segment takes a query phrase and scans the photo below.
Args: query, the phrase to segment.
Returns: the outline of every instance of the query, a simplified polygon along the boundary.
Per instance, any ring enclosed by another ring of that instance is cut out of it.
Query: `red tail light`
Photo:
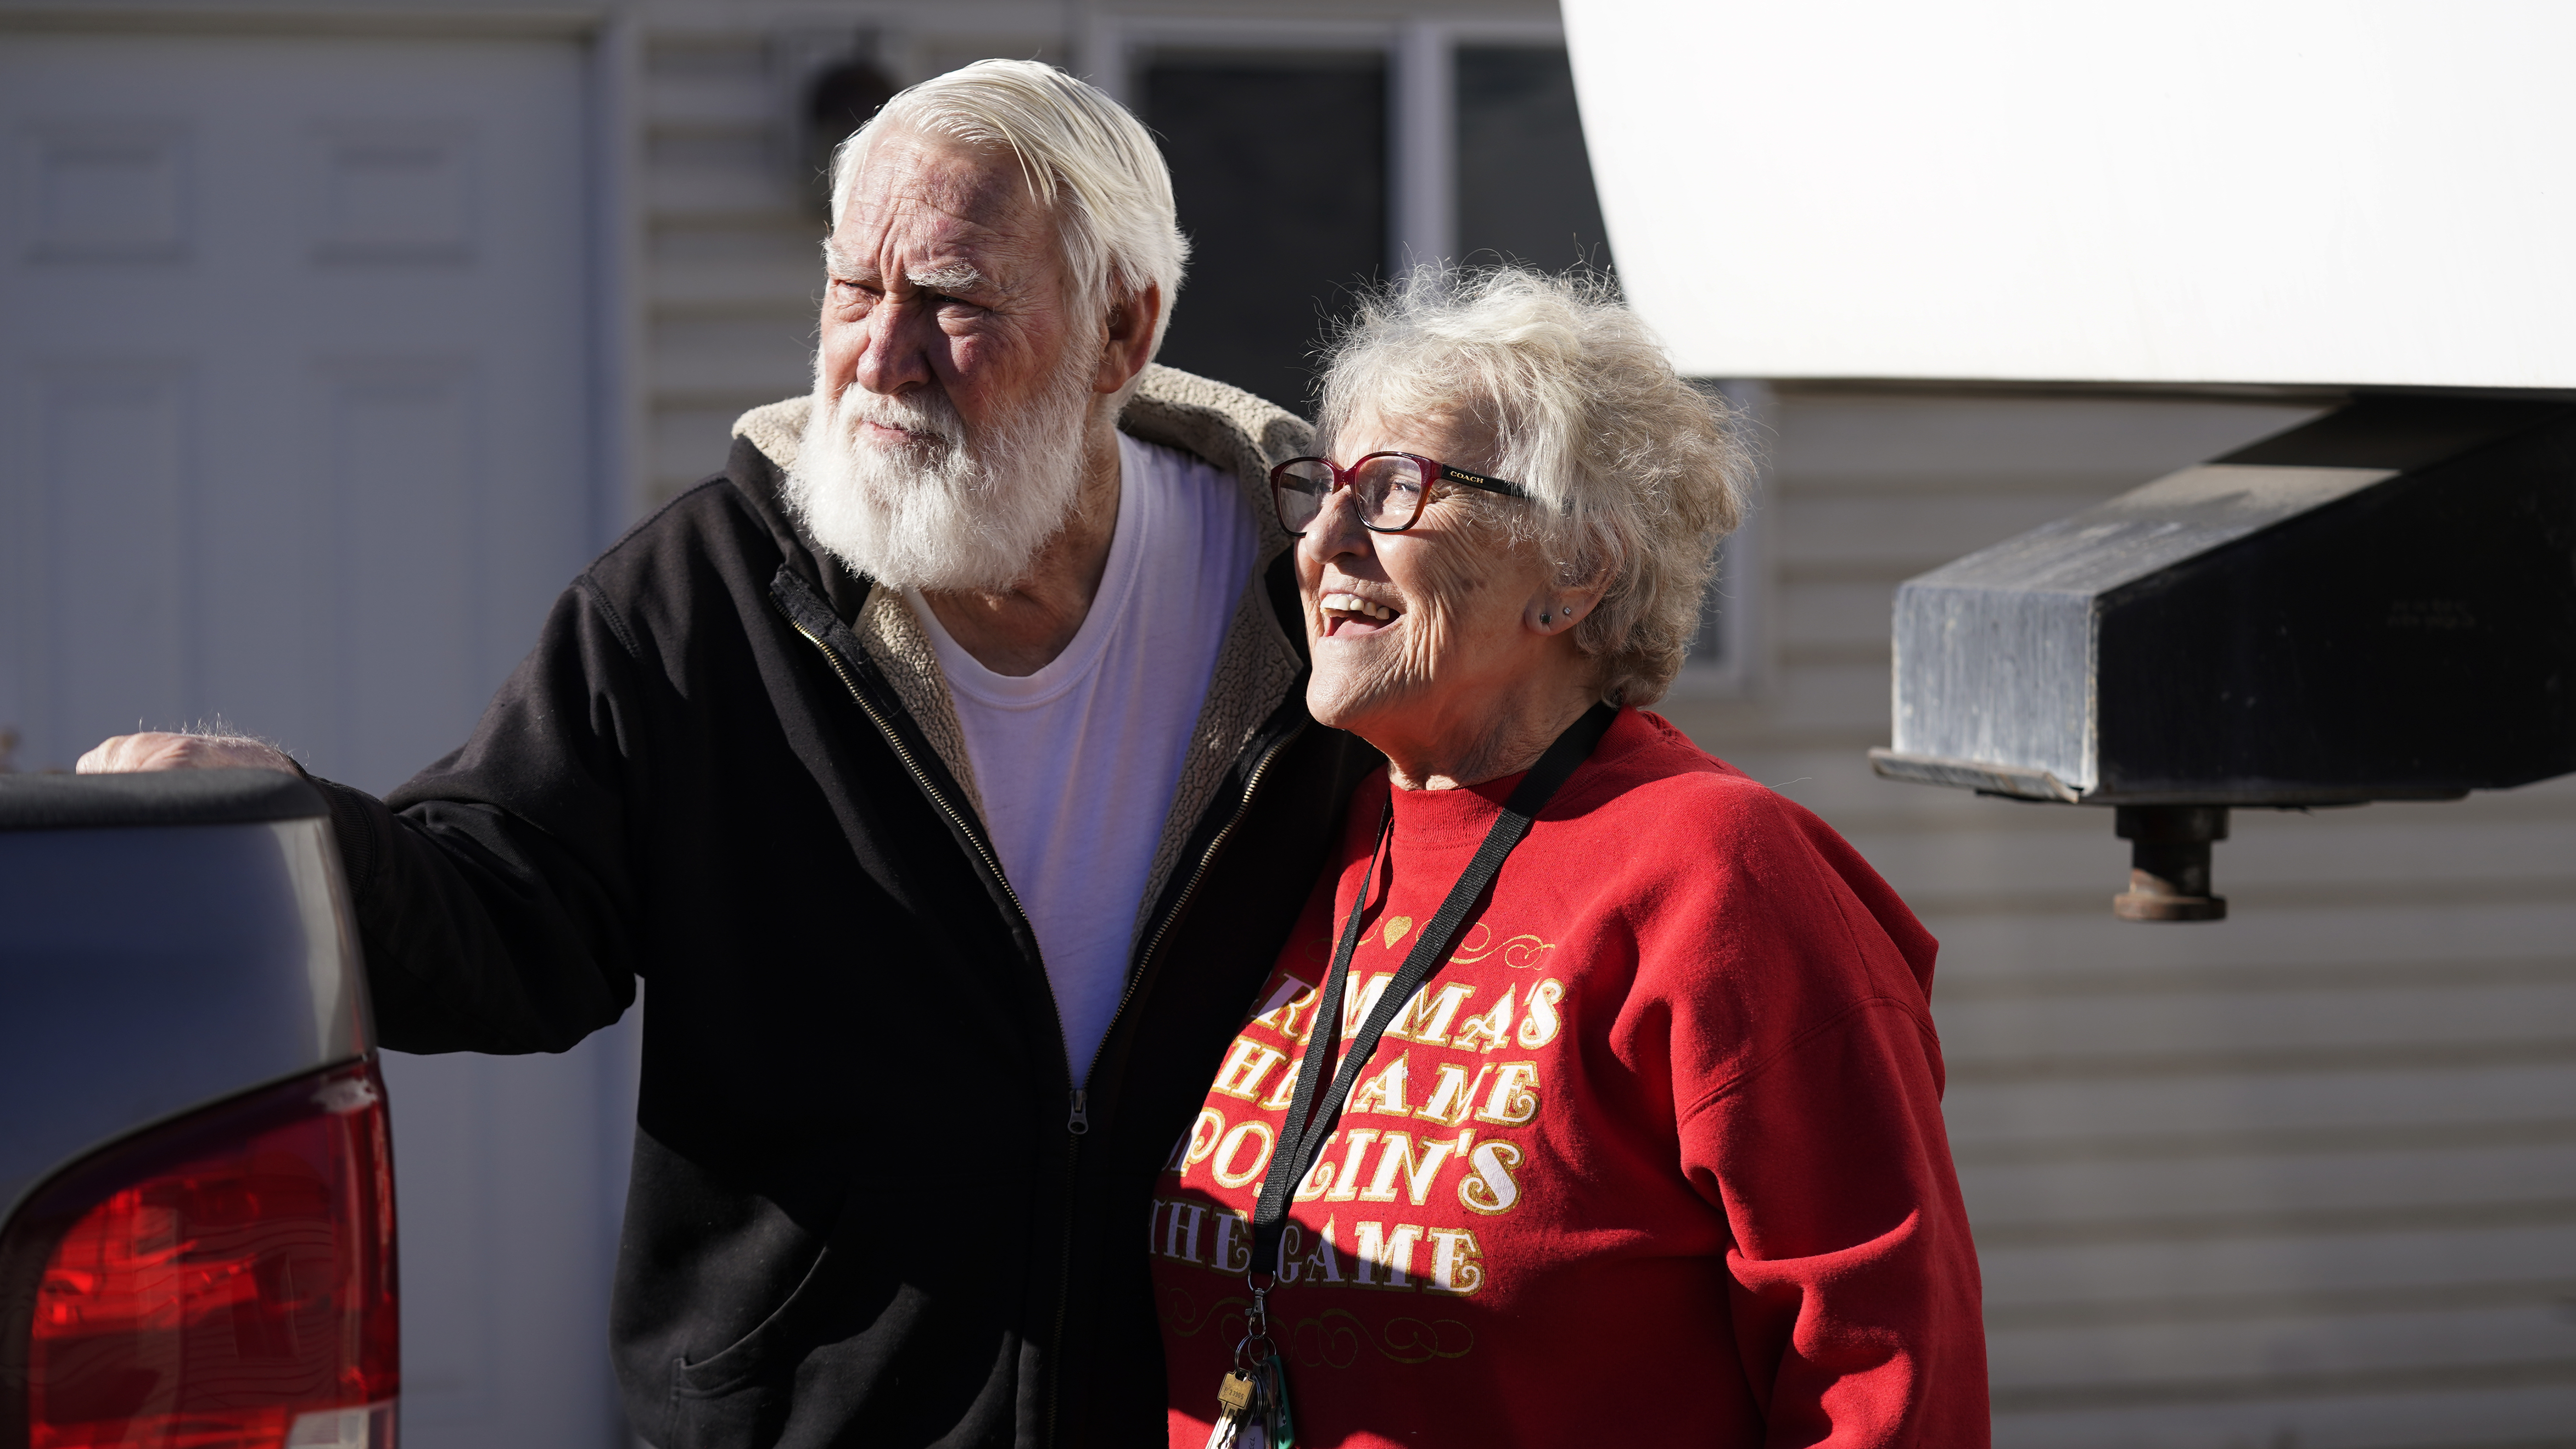
[[[224,1103],[99,1153],[49,1182],[9,1223],[0,1256],[0,1447],[71,1449],[391,1449],[399,1375],[393,1191],[386,1104],[372,1063],[350,1065]]]

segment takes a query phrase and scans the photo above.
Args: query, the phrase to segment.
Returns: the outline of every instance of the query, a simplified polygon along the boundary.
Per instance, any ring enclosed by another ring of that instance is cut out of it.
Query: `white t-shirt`
[[[955,643],[916,590],[907,594],[935,649],[955,704],[989,833],[1007,877],[1034,927],[1059,1012],[1075,1080],[1082,1084],[1124,990],[1138,911],[1197,716],[1258,545],[1253,519],[1232,477],[1193,457],[1120,434],[1122,486],[1113,542],[1093,605],[1066,651],[1032,676],[1010,677],[988,671]]]

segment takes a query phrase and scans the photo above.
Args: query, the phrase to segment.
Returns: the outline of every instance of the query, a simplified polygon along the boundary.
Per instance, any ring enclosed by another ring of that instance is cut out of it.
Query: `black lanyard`
[[[1380,864],[1377,852],[1342,932],[1312,1027],[1289,1113],[1265,1176],[1252,1224],[1254,1273],[1277,1270],[1290,1199],[1335,1129],[1342,1107],[1387,1027],[1449,955],[1468,914],[1492,885],[1503,863],[1562,784],[1590,754],[1617,716],[1614,706],[1600,703],[1589,710],[1557,738],[1510,796],[1477,851],[1381,997],[1376,1000],[1317,1111],[1319,1065],[1334,1061],[1351,961]],[[1391,797],[1378,842],[1382,853],[1392,822]]]

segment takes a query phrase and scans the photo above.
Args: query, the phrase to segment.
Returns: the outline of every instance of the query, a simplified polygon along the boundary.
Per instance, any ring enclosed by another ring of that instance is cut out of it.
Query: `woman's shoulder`
[[[1772,836],[1801,836],[1824,825],[1818,817],[1705,750],[1662,716],[1643,709],[1623,710],[1596,758],[1603,767],[1595,778],[1567,791],[1567,805],[1630,831],[1647,822],[1701,836],[1713,844],[1728,840],[1749,841]]]
[[[1592,808],[1629,865],[1625,890],[1672,926],[1720,931],[1735,941],[1769,937],[1884,941],[1920,989],[1927,987],[1935,944],[1903,902],[1856,848],[1816,814],[1703,750],[1669,722],[1647,711],[1630,710],[1609,741],[1623,747],[1610,759]]]

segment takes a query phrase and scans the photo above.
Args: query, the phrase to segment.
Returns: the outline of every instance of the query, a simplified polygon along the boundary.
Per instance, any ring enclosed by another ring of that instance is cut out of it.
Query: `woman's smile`
[[[1318,600],[1322,636],[1327,638],[1364,636],[1384,632],[1401,620],[1404,612],[1401,606],[1389,600],[1374,598],[1346,588],[1323,591]]]

